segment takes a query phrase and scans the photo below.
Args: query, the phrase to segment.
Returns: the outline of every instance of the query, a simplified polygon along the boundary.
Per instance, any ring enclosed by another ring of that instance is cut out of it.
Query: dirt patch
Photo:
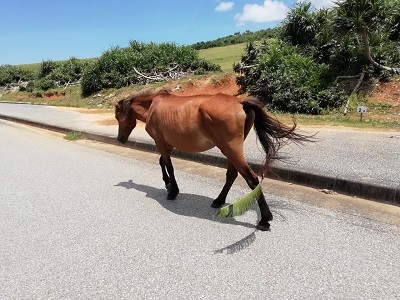
[[[65,91],[46,91],[43,96],[48,100],[50,101],[59,99],[65,97],[66,93]]]
[[[369,109],[368,113],[369,118],[376,120],[388,120],[396,122],[400,125],[400,79],[395,79],[388,82],[382,82],[376,83],[372,90],[369,94],[367,107],[368,105]]]
[[[66,109],[72,111],[74,111],[85,114],[91,114],[100,116],[104,117],[103,119],[99,120],[96,121],[96,123],[103,126],[107,126],[118,125],[118,121],[115,118],[115,116],[114,109],[96,109],[80,108],[64,107],[60,107],[60,109]],[[137,122],[137,126],[145,126],[143,125],[145,124],[138,120]]]
[[[97,120],[97,124],[104,126],[107,126],[118,125],[118,123],[116,119],[114,118],[109,118],[111,119],[106,119],[98,121]]]
[[[104,126],[117,125],[119,124],[115,118],[114,109],[108,109],[88,108],[84,108],[64,107],[61,106],[57,108],[61,109],[80,113],[100,116],[103,118],[95,122],[98,124]]]
[[[73,111],[85,114],[101,115],[105,115],[105,116],[109,115],[110,117],[114,117],[114,109],[88,108],[82,108],[70,107],[66,107],[60,106],[59,109],[63,109],[71,111]]]
[[[393,107],[394,106],[399,106],[400,104],[400,79],[396,79],[389,82],[381,82],[376,84],[373,90],[370,95],[370,101],[373,102],[380,102],[391,103]]]

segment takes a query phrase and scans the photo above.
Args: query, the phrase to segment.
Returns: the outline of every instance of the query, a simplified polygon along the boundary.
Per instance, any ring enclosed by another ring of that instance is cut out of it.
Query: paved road
[[[400,132],[362,131],[362,130],[330,128],[303,128],[309,134],[317,133],[318,142],[299,146],[292,144],[287,145],[281,150],[280,154],[289,158],[276,163],[277,172],[282,179],[319,188],[325,188],[370,199],[400,204]],[[106,137],[114,141],[117,133],[117,125],[105,126],[99,121],[113,118],[112,111],[109,115],[83,113],[75,110],[38,105],[0,103],[0,117],[7,117],[34,122],[66,129],[87,132]],[[260,147],[252,130],[245,144],[245,152],[249,161],[259,165],[264,157]],[[154,145],[154,143],[142,127],[138,126],[131,135],[130,141]],[[206,152],[213,159],[223,156],[217,148]],[[195,159],[208,161],[203,154]]]
[[[149,154],[137,154],[137,160],[93,148],[91,141],[69,142],[54,134],[49,135],[31,128],[0,120],[0,175],[1,181],[0,206],[0,299],[11,299],[400,299],[400,255],[400,226],[379,221],[372,216],[361,217],[357,214],[310,205],[270,191],[267,183],[264,187],[275,217],[270,232],[254,231],[258,211],[252,210],[234,220],[220,222],[211,218],[214,211],[209,205],[223,183],[199,174],[198,170],[225,173],[209,167],[182,168],[178,166],[190,163],[176,160],[176,174],[182,191],[176,201],[166,201],[158,164],[146,158]],[[230,199],[237,199],[249,191],[238,182],[230,193]],[[302,196],[317,197],[316,203],[333,196],[320,193]]]

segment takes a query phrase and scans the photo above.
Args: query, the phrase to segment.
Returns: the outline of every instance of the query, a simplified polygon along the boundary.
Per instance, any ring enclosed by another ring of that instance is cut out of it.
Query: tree
[[[316,32],[313,19],[313,15],[311,7],[311,3],[299,2],[290,10],[286,18],[283,23],[282,30],[282,36],[289,39],[293,45],[303,45],[311,44]]]
[[[391,8],[387,1],[383,0],[346,0],[334,2],[337,6],[335,10],[334,25],[336,29],[347,34],[353,32],[362,38],[364,46],[364,52],[369,62],[375,67],[379,69],[388,71],[392,73],[400,73],[400,68],[396,68],[388,67],[379,63],[372,57],[370,43],[370,34],[375,30],[379,28],[379,25],[383,23]]]

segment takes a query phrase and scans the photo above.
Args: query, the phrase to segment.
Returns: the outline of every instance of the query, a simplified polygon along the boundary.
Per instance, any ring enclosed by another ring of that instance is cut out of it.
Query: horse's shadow
[[[164,208],[176,214],[218,222],[220,222],[212,216],[218,211],[214,208],[210,207],[210,205],[214,199],[208,197],[195,194],[185,193],[180,193],[176,200],[166,200],[166,190],[156,188],[146,185],[136,183],[129,179],[128,181],[119,183],[115,185],[129,189],[134,189],[146,193],[146,197],[155,200]],[[223,219],[223,223],[255,229],[250,234],[239,240],[222,248],[213,251],[214,254],[221,254],[225,252],[228,254],[235,254],[250,246],[256,239],[256,232],[255,225],[247,222],[238,221],[232,218],[227,219]],[[293,210],[290,207],[276,203],[271,203],[273,208],[271,210],[275,216],[274,220],[285,222],[286,218],[284,214],[278,210]],[[259,217],[259,213],[256,209],[258,218]]]
[[[176,200],[166,200],[166,189],[160,189],[146,185],[134,183],[131,179],[126,182],[121,182],[115,185],[129,189],[134,189],[146,193],[146,197],[157,201],[161,206],[175,214],[209,220],[218,222],[213,216],[218,211],[214,208],[210,207],[210,205],[214,199],[208,197],[195,194],[185,193],[180,193]],[[223,222],[229,224],[243,226],[249,228],[255,228],[254,224],[238,221],[232,218],[224,219]]]
[[[126,182],[121,182],[115,185],[129,189],[134,189],[146,193],[146,197],[153,199],[166,209],[176,214],[192,217],[214,221],[213,215],[217,212],[215,208],[211,208],[210,204],[214,199],[196,194],[180,193],[176,200],[166,200],[166,190],[156,188],[146,185],[134,183],[131,179]],[[256,239],[256,229],[254,229],[251,234],[237,241],[222,248],[213,251],[214,254],[221,254],[225,252],[228,254],[234,254],[250,246]],[[252,224],[245,222],[238,221],[232,218],[228,219],[224,219],[224,223],[242,226],[249,228],[253,228],[256,227]],[[179,200],[184,199],[184,202]]]

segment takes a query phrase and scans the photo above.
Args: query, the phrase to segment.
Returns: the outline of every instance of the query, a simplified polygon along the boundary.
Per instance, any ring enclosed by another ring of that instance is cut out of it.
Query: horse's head
[[[128,138],[132,131],[136,126],[136,119],[133,111],[131,108],[131,106],[133,99],[125,99],[112,103],[115,107],[115,116],[117,120],[119,125],[118,134],[118,140],[122,143],[127,143]]]

